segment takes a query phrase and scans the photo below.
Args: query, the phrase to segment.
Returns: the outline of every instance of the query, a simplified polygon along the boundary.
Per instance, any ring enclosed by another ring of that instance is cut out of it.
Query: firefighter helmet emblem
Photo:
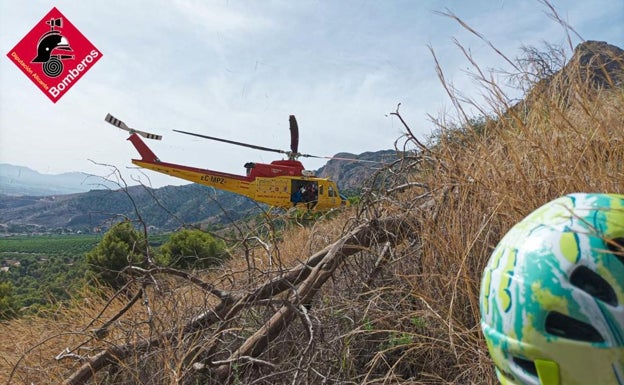
[[[61,34],[61,32],[54,27],[62,28],[63,21],[62,18],[53,18],[45,23],[51,26],[51,30],[42,35],[37,44],[37,56],[31,61],[34,63],[42,63],[44,73],[48,76],[52,78],[59,76],[63,71],[63,67],[62,60],[74,59],[73,55],[62,54],[58,51],[64,51],[71,52],[72,50],[66,37]]]

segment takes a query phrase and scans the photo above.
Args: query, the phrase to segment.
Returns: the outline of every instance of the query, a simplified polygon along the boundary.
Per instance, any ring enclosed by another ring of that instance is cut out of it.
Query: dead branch
[[[411,129],[400,114],[399,110],[401,103],[398,103],[397,107],[395,112],[390,113],[390,115],[392,115],[397,116],[403,125],[407,132],[410,139],[414,141],[422,151],[427,152],[431,151],[424,145],[424,144],[419,141],[413,133]]]
[[[144,289],[142,287],[123,308],[114,316],[106,322],[99,328],[93,331],[97,339],[101,339],[105,337],[108,333],[108,329],[110,325],[122,316],[140,299],[143,294]]]
[[[225,380],[229,377],[232,364],[238,362],[260,362],[257,358],[267,347],[270,342],[280,335],[297,315],[297,307],[310,303],[318,291],[347,257],[380,243],[388,242],[393,245],[401,242],[412,229],[404,219],[397,217],[391,217],[379,220],[372,220],[359,226],[332,244],[308,258],[307,262],[292,269],[245,294],[236,295],[215,289],[211,285],[191,280],[219,297],[220,301],[216,306],[193,317],[181,330],[169,331],[151,339],[139,342],[112,346],[86,359],[80,367],[62,383],[66,385],[75,385],[84,384],[105,367],[117,365],[132,354],[140,354],[162,345],[167,341],[176,340],[197,332],[203,332],[212,325],[218,322],[222,322],[209,339],[211,346],[206,346],[207,358],[218,349],[218,335],[241,310],[254,306],[285,291],[296,288],[289,298],[290,304],[282,306],[271,318],[226,359],[210,363],[213,368],[217,364],[214,375]],[[164,269],[148,269],[144,273],[169,273]],[[142,270],[133,269],[136,273]]]

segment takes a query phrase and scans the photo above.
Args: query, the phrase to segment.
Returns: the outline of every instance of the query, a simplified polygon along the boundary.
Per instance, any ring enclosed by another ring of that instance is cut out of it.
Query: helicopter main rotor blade
[[[289,119],[291,138],[291,144],[290,146],[292,155],[293,154],[298,154],[298,148],[299,136],[298,125],[296,119],[294,115],[290,115]]]
[[[235,145],[237,145],[254,149],[273,152],[284,154],[288,154],[288,152],[281,150],[250,144],[224,139],[195,133],[178,130],[174,129],[173,131],[185,134],[202,138],[207,139],[218,141]]]
[[[371,163],[384,164],[384,162],[369,160],[360,159],[354,158],[347,158],[328,156],[318,156],[306,154],[299,154],[297,155],[301,157],[312,158],[326,159],[333,160],[346,161]]]
[[[299,133],[297,120],[294,115],[290,115],[289,120],[290,125],[291,141],[291,151],[288,155],[293,159],[301,157],[306,158],[312,158],[325,159],[347,161],[363,162],[376,163],[383,163],[375,161],[346,158],[323,156],[319,156],[308,154],[303,154],[298,152]]]

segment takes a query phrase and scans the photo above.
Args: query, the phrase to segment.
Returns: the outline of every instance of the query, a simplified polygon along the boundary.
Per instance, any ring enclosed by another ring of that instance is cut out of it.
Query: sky
[[[552,20],[544,3],[536,0],[397,0],[379,1],[283,0],[251,1],[219,0],[53,1],[32,0],[27,2],[0,1],[0,44],[3,56],[0,60],[0,162],[23,166],[48,174],[78,171],[105,177],[117,168],[129,185],[141,182],[156,187],[189,183],[150,171],[138,171],[129,160],[138,156],[124,132],[104,122],[107,112],[126,122],[129,126],[163,136],[163,141],[146,141],[162,161],[244,175],[243,163],[279,160],[281,155],[219,143],[175,133],[174,128],[288,151],[290,142],[287,117],[296,115],[300,130],[299,151],[328,157],[340,152],[360,153],[392,148],[403,131],[401,123],[391,114],[401,102],[400,112],[418,138],[426,141],[435,127],[430,118],[456,114],[437,76],[433,50],[448,82],[467,96],[478,98],[481,91],[470,75],[471,67],[456,43],[468,49],[482,69],[512,69],[490,46],[441,12],[453,12],[511,59],[520,56],[522,46],[544,47],[544,43],[567,46],[566,29]],[[57,103],[53,103],[5,56],[54,6],[104,55]],[[579,34],[571,34],[574,46],[584,40],[600,40],[624,48],[624,0],[551,0],[559,15]],[[326,160],[302,159],[307,169],[319,169]]]

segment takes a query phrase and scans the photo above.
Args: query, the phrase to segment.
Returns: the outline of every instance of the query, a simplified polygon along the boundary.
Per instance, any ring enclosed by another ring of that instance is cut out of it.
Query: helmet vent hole
[[[611,253],[615,256],[624,264],[624,238],[620,237],[621,238],[616,238],[612,239],[607,242],[607,246]]]
[[[595,272],[585,266],[579,266],[571,273],[570,281],[573,285],[579,288],[594,297],[612,306],[617,306],[617,297],[613,288],[607,281]]]
[[[580,321],[560,313],[556,312],[550,312],[546,318],[545,327],[547,332],[553,335],[564,338],[581,341],[590,342],[604,342],[604,340],[598,331],[592,326],[586,322]]]
[[[536,377],[538,376],[537,370],[535,365],[534,362],[529,360],[518,357],[513,357],[513,359],[514,363],[518,365],[521,369],[530,374]]]

